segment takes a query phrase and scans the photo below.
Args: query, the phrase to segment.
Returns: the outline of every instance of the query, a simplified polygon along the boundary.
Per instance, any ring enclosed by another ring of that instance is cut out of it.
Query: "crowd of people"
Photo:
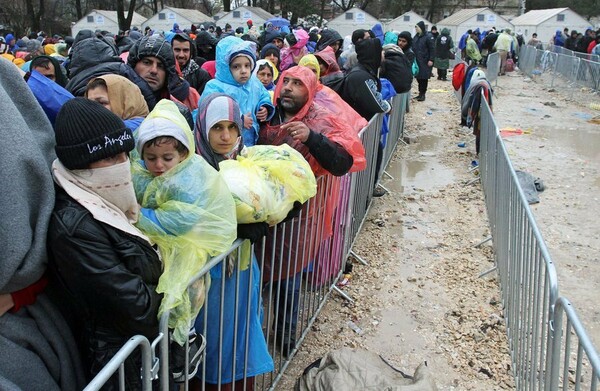
[[[274,371],[263,330],[261,290],[270,289],[278,295],[274,330],[280,330],[274,339],[286,356],[294,350],[298,336],[299,277],[315,259],[301,248],[316,249],[330,235],[339,189],[334,179],[373,164],[379,171],[388,123],[383,120],[377,161],[367,162],[359,133],[375,115],[390,113],[392,96],[410,91],[415,77],[418,83],[417,101],[424,101],[434,66],[439,80],[445,80],[455,48],[448,30],[427,29],[422,21],[415,26],[415,32],[383,32],[381,25],[357,30],[345,38],[333,29],[281,28],[268,24],[260,32],[249,22],[246,29],[194,26],[183,31],[176,24],[171,31],[132,30],[115,35],[101,31],[81,30],[75,37],[49,36],[43,32],[18,38],[11,34],[0,38],[0,91],[4,109],[11,120],[3,125],[8,136],[2,155],[6,183],[15,184],[2,193],[2,239],[7,247],[0,284],[0,389],[78,389],[91,380],[130,337],[139,333],[151,340],[158,336],[160,315],[170,310],[170,372],[172,383],[193,375],[192,389],[244,386],[253,390],[253,377]],[[299,154],[315,177],[332,177],[331,189],[315,188],[320,211],[310,210],[305,200],[296,199],[283,221],[295,227],[289,231],[263,221],[240,222],[235,196],[221,173],[222,164],[242,157],[253,148],[287,145]],[[211,269],[210,276],[187,285],[209,258],[227,251],[237,237],[251,244],[264,238],[267,250],[276,255],[259,270],[255,253],[241,251],[236,258]],[[125,364],[126,389],[140,389],[139,356],[133,355]],[[195,374],[202,349],[207,349],[205,374]],[[297,239],[289,233],[302,229],[319,233]],[[386,195],[374,182],[373,196]],[[106,389],[117,388],[117,379],[111,379]]]

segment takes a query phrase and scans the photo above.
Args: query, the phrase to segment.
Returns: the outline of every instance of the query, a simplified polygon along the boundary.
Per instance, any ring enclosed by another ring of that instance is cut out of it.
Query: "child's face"
[[[181,153],[177,150],[174,142],[163,142],[158,144],[154,144],[150,143],[144,146],[143,153],[143,157],[147,170],[154,176],[160,176],[173,168],[187,157],[187,153]]]
[[[273,74],[268,66],[265,66],[265,67],[257,72],[257,76],[258,78],[265,87],[268,87],[273,80]]]
[[[239,136],[239,131],[237,126],[234,122],[226,120],[221,120],[210,128],[208,136],[210,145],[214,152],[222,155],[230,153],[235,145]]]
[[[235,81],[241,84],[245,84],[249,79],[251,75],[252,70],[250,60],[245,56],[237,56],[230,64],[230,70]]]

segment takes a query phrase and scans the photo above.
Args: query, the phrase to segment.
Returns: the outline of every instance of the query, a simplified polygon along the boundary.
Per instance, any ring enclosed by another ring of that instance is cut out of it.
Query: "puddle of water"
[[[591,129],[578,128],[572,131],[567,131],[563,128],[550,131],[545,134],[545,137],[559,141],[563,145],[570,147],[577,152],[577,155],[585,159],[589,159],[600,163],[600,132],[591,130]]]
[[[415,145],[418,155],[414,160],[399,160],[391,163],[386,171],[395,178],[385,180],[384,185],[388,188],[397,192],[404,193],[412,192],[414,188],[426,191],[445,186],[454,181],[454,176],[451,170],[440,164],[436,155],[443,138],[430,136],[430,137],[420,137]]]

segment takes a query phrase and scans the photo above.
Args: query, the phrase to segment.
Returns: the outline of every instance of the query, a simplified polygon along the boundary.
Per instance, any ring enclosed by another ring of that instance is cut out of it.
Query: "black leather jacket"
[[[95,376],[102,367],[131,336],[141,333],[151,340],[158,335],[158,310],[162,297],[156,290],[162,267],[158,255],[148,242],[94,219],[91,213],[65,193],[62,189],[57,188],[56,202],[49,226],[49,249],[52,256],[49,267],[60,300],[58,304],[74,332],[90,377]],[[139,372],[132,368],[131,376],[127,375],[127,383],[131,386],[138,384]]]

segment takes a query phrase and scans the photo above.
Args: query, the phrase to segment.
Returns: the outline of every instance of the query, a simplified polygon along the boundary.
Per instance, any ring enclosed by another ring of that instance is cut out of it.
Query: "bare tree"
[[[119,29],[125,31],[130,29],[131,24],[135,9],[136,0],[130,0],[128,11],[128,15],[125,17],[125,7],[124,0],[116,0],[117,6],[117,14]]]

